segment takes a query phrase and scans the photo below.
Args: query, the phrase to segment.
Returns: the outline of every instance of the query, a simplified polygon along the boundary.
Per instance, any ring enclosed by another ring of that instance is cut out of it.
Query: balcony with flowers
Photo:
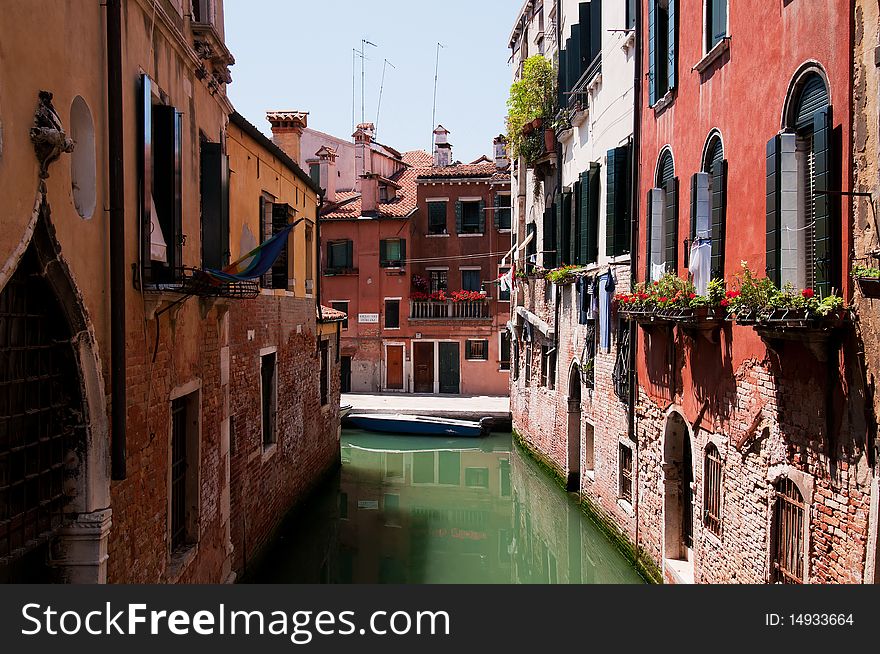
[[[431,293],[420,291],[412,291],[410,295],[410,320],[420,321],[431,320],[487,320],[491,319],[488,299],[485,291],[474,291],[460,290],[451,292],[443,290]]]

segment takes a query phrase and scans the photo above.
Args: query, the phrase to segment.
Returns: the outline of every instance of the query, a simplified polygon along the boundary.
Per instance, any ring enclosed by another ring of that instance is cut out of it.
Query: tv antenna
[[[382,76],[380,87],[378,104],[376,117],[376,121],[374,133],[377,137],[378,133],[379,120],[381,108],[382,98],[384,87],[385,74],[387,66],[392,66],[390,67],[397,69],[387,58],[384,60]]]
[[[440,49],[447,47],[437,41],[435,70],[433,102],[431,131],[432,135],[433,131],[436,127],[436,108],[437,90],[439,67],[439,59]],[[429,151],[433,150],[433,135],[432,137],[431,147],[429,147]]]
[[[361,110],[362,108],[361,119],[362,124],[365,120],[364,98],[365,92],[365,70],[364,63],[366,59],[365,54],[365,46],[369,45],[373,47],[378,47],[377,45],[365,39],[361,39],[361,46],[360,56],[361,60],[361,71],[362,83],[361,87],[362,95]]]

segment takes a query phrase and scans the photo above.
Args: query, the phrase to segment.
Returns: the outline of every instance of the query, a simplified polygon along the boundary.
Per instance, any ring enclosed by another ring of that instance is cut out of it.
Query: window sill
[[[460,233],[459,232],[458,237],[463,238],[473,238],[482,237],[486,235],[483,233]]]
[[[499,233],[504,234],[509,234],[512,232],[511,228],[499,228],[498,231]]]
[[[429,233],[424,235],[427,238],[450,238],[450,234],[446,233],[442,234],[435,234]]]
[[[724,545],[723,544],[721,538],[716,534],[708,529],[704,525],[703,531],[705,538],[714,545],[720,548]]]
[[[595,471],[593,470],[587,470],[585,471],[584,471],[583,475],[585,479],[589,479],[591,482],[595,482]]]
[[[394,328],[388,327],[384,327],[384,331],[400,331],[401,329],[400,327]]]
[[[262,288],[260,291],[260,295],[265,296],[288,297],[294,297],[297,295],[293,292],[288,290],[280,289],[270,289]]]
[[[186,545],[171,553],[171,556],[167,571],[168,577],[168,583],[177,583],[190,564],[195,560],[199,550],[198,543]]]
[[[264,444],[261,457],[261,463],[265,463],[274,456],[278,449],[276,441],[267,447]]]
[[[729,51],[730,36],[726,36],[707,53],[703,57],[699,62],[693,66],[692,70],[701,73],[705,72],[723,53]]]
[[[609,259],[609,264],[613,265],[618,264],[629,263],[631,259],[630,254],[623,254],[625,255],[620,255],[613,257]]]
[[[674,97],[674,89],[669,91],[659,100],[652,107],[655,113],[655,116],[660,113],[661,113],[673,103]]]
[[[624,511],[631,517],[634,517],[635,513],[632,504],[628,501],[624,499],[620,498],[617,502],[618,506]]]

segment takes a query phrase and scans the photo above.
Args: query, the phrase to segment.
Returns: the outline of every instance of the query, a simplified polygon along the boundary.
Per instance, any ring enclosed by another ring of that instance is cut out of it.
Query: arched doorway
[[[668,416],[664,435],[664,457],[663,461],[664,483],[664,558],[671,561],[684,561],[692,563],[693,533],[693,471],[691,445],[688,426],[680,414],[673,412]]]
[[[568,462],[567,491],[579,491],[580,487],[581,434],[581,388],[580,369],[576,361],[571,367],[568,385],[568,417],[567,428]]]

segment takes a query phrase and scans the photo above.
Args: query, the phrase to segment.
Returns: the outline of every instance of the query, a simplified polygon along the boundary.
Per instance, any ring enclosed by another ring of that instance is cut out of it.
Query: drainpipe
[[[123,98],[122,85],[122,59],[121,0],[107,0],[107,71],[108,117],[109,193],[110,318],[111,392],[111,479],[116,480],[126,480],[126,424],[127,418],[125,325],[126,321],[125,300],[125,227]]]
[[[324,196],[323,192],[318,195],[318,199],[315,224],[316,228],[316,245],[317,251],[316,262],[317,266],[315,284],[315,292],[317,313],[319,325],[316,328],[317,343],[316,345],[318,353],[320,354],[320,323],[323,318],[321,300],[321,289],[322,267],[321,263],[322,247],[320,232],[321,218],[321,214],[324,202]]]
[[[640,172],[640,151],[641,131],[643,66],[642,37],[642,1],[635,3],[635,19],[634,96],[631,186],[631,241],[630,266],[631,284],[637,277],[637,263],[640,210],[639,206],[640,192],[639,186]],[[639,446],[636,425],[636,412],[635,408],[638,396],[637,354],[638,328],[634,321],[630,321],[630,346],[629,361],[630,369],[628,413],[628,434],[633,444],[635,467],[635,490],[634,494],[635,504],[635,545],[637,556],[640,556],[639,533]]]

